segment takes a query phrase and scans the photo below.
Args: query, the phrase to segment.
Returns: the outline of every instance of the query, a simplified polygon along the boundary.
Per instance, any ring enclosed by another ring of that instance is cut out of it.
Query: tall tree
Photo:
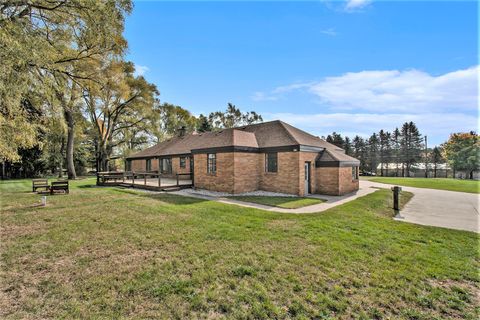
[[[205,132],[212,131],[212,126],[208,118],[202,114],[200,114],[199,118],[198,116],[197,127],[197,131],[201,132]]]
[[[359,160],[360,162],[360,169],[361,171],[365,171],[367,170],[366,165],[366,157],[367,159],[366,150],[366,144],[363,138],[357,135],[356,135],[353,140],[353,156]]]
[[[197,126],[197,118],[194,116],[187,110],[179,106],[173,105],[168,103],[164,103],[158,107],[159,119],[156,128],[155,134],[157,137],[158,142],[162,141],[171,137],[178,134],[178,130],[183,128],[186,134],[195,130]]]
[[[384,170],[386,164],[387,175],[388,173],[388,168],[390,157],[389,158],[390,152],[390,133],[385,131],[381,129],[378,135],[379,139],[379,155],[381,170],[381,176],[384,176]]]
[[[92,79],[92,75],[75,66],[96,59],[108,52],[124,50],[126,43],[121,35],[123,28],[123,16],[132,9],[131,1],[127,0],[98,1],[94,0],[37,0],[35,1],[3,1],[0,5],[0,42],[2,49],[0,53],[0,131],[0,158],[14,161],[18,156],[15,151],[20,148],[30,147],[38,143],[38,123],[32,121],[22,105],[30,90],[41,91],[37,88],[48,86],[49,78],[63,76],[77,82]]]
[[[330,143],[335,145],[340,148],[344,148],[345,141],[341,135],[335,132],[331,133],[333,134],[327,136],[326,141]]]
[[[344,141],[343,148],[344,149],[346,154],[348,155],[352,155],[352,144],[349,137],[345,137]]]
[[[211,125],[215,128],[231,128],[256,123],[264,121],[263,120],[262,116],[253,111],[243,113],[241,110],[231,103],[228,103],[226,112],[219,111],[210,113],[208,118]]]
[[[392,157],[394,164],[395,162],[395,176],[399,176],[399,165],[401,157],[401,134],[400,129],[396,128],[391,136],[391,159]]]
[[[401,130],[401,144],[402,166],[402,175],[408,177],[410,176],[411,166],[416,163],[420,162],[421,158],[422,149],[423,143],[422,137],[416,125],[412,122],[405,122]]]
[[[369,168],[370,172],[375,173],[376,173],[378,163],[379,155],[379,139],[377,134],[373,133],[368,140],[368,145],[367,143],[368,149],[368,154]]]
[[[432,151],[432,161],[434,168],[434,178],[437,178],[437,167],[439,163],[443,163],[444,160],[443,159],[441,147],[438,147],[436,145]]]
[[[469,179],[473,179],[473,172],[480,167],[480,140],[478,135],[474,131],[467,133],[455,133],[450,136],[448,141],[442,145],[443,151],[443,155],[447,161],[454,170],[463,170],[467,172]]]
[[[85,88],[83,95],[90,120],[95,129],[97,148],[97,170],[104,171],[110,170],[108,164],[113,148],[126,142],[123,139],[117,140],[119,133],[123,130],[137,126],[146,121],[151,121],[155,111],[154,106],[157,100],[156,97],[158,93],[155,85],[149,83],[142,77],[135,77],[133,64],[120,61],[112,61],[102,68],[102,72],[104,76],[101,85],[97,84],[93,84]]]

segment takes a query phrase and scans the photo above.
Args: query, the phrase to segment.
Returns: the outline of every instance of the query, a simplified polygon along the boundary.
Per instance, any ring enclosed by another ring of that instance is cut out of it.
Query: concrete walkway
[[[400,213],[400,217],[395,220],[418,224],[470,231],[480,233],[479,194],[430,189],[409,187],[402,186],[402,190],[411,192],[415,195],[407,204]],[[361,180],[359,184],[363,187],[391,188],[392,185]]]
[[[180,195],[215,201],[228,204],[232,204],[247,207],[260,209],[273,212],[292,213],[298,214],[305,213],[310,213],[321,212],[331,208],[348,202],[376,191],[376,188],[372,188],[368,185],[363,186],[361,185],[359,190],[356,192],[341,196],[315,195],[311,195],[309,196],[325,200],[326,202],[300,208],[290,209],[275,207],[235,200],[229,198],[208,196],[203,194],[187,193],[181,190],[169,193]]]
[[[402,190],[414,193],[413,197],[400,213],[400,217],[395,217],[396,220],[405,222],[461,230],[472,231],[480,234],[479,196],[476,194],[421,188],[407,187],[402,186]],[[293,213],[297,214],[321,212],[331,208],[348,202],[374,192],[379,188],[391,188],[393,185],[372,182],[367,180],[360,180],[360,188],[357,192],[342,196],[312,195],[312,197],[317,197],[328,201],[322,203],[305,207],[294,209],[287,209],[240,201],[222,197],[215,197],[192,193],[186,193],[181,190],[172,193],[180,195],[193,197],[246,207],[255,208],[274,212]]]

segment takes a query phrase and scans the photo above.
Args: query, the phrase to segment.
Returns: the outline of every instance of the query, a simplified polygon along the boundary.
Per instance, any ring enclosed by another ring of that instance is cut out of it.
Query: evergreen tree
[[[202,132],[207,132],[212,131],[212,126],[207,117],[202,114],[201,113],[198,119],[197,131]]]
[[[382,129],[379,133],[378,138],[379,136],[379,156],[381,168],[381,176],[384,176],[384,170],[386,164],[387,166],[387,173],[388,171],[389,158],[390,144],[390,133],[386,132]]]
[[[398,176],[399,170],[400,156],[401,152],[400,148],[401,142],[401,133],[399,129],[397,128],[396,127],[391,137],[391,158],[395,164],[395,176]]]
[[[441,153],[441,148],[435,146],[432,152],[432,161],[434,168],[434,178],[437,178],[437,166],[438,164],[443,162],[442,151]]]
[[[377,168],[379,155],[379,139],[377,134],[373,133],[371,137],[369,138],[368,143],[368,157],[369,165],[368,165],[370,172],[375,173]]]
[[[411,166],[421,161],[421,157],[423,142],[422,137],[416,125],[412,122],[405,122],[401,130],[401,142],[402,168],[402,176],[405,176],[405,169],[406,171],[406,176],[409,177],[410,175]]]
[[[226,112],[219,111],[210,113],[208,119],[210,124],[215,128],[219,129],[226,128],[230,128],[262,122],[263,122],[262,116],[258,114],[254,111],[242,113],[241,110],[231,103],[228,103]]]
[[[360,161],[360,171],[366,171],[366,157],[365,142],[363,138],[357,135],[356,135],[353,140],[353,157],[354,157]]]
[[[346,154],[351,156],[352,154],[352,144],[349,137],[345,137],[344,142],[343,149],[344,149]]]
[[[326,141],[340,148],[344,148],[345,141],[341,135],[335,132],[334,132],[330,135],[328,135]]]

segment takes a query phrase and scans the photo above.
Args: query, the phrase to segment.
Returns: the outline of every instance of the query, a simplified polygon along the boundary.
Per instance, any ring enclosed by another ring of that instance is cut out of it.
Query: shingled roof
[[[189,134],[182,137],[175,137],[148,148],[129,157],[131,159],[186,154],[192,153],[192,150],[213,148],[230,147],[261,148],[267,148],[291,146],[306,146],[336,150],[341,153],[343,150],[319,138],[279,120],[255,124],[212,132],[198,133]]]
[[[361,163],[359,160],[346,154],[342,151],[335,150],[329,149],[324,149],[319,155],[316,160],[316,167],[325,166],[332,166],[330,165],[339,166],[337,165],[344,166],[357,166]]]

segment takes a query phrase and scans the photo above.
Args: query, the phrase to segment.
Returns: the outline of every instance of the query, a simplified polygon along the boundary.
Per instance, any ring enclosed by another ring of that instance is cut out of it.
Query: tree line
[[[382,129],[378,132],[374,132],[370,137],[366,138],[357,135],[353,138],[345,137],[338,133],[334,132],[326,137],[326,141],[344,149],[345,153],[360,160],[360,171],[366,174],[379,174],[383,176],[394,176],[409,177],[412,171],[412,167],[420,163],[425,164],[425,177],[429,177],[428,172],[431,168],[432,175],[436,178],[439,164],[447,163],[454,170],[462,170],[467,172],[469,178],[473,179],[473,172],[479,168],[480,140],[476,132],[460,133],[455,133],[450,136],[449,140],[442,144],[433,148],[427,148],[426,137],[422,135],[414,122],[405,122],[400,128],[396,128],[391,132]]]
[[[107,1],[87,0],[53,0],[23,1],[6,1],[0,4],[0,139],[0,159],[2,163],[2,177],[31,177],[42,174],[54,173],[62,176],[65,168],[69,179],[74,179],[91,167],[99,171],[110,170],[114,158],[125,156],[150,144],[169,138],[182,126],[189,130],[207,130],[263,120],[261,116],[253,112],[244,113],[230,103],[226,112],[218,111],[205,116],[196,117],[183,108],[159,101],[159,90],[142,76],[136,75],[134,64],[124,58],[128,45],[123,33],[125,16],[133,10],[133,3],[128,0],[111,0]]]

